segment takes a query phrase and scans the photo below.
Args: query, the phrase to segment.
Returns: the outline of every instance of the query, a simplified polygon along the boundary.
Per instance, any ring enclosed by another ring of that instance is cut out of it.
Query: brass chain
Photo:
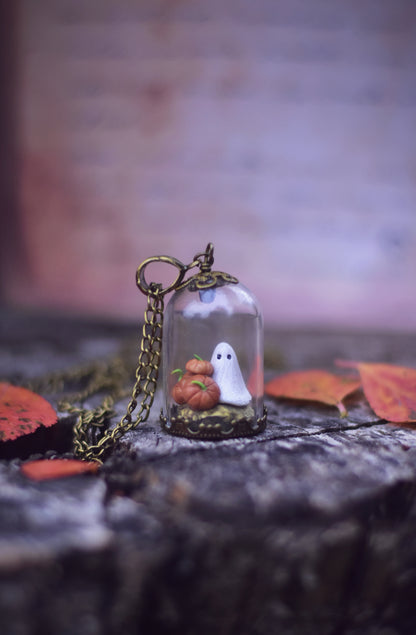
[[[111,418],[115,413],[113,408],[117,395],[108,395],[98,407],[92,409],[80,408],[67,401],[60,404],[60,409],[78,416],[77,420],[74,426],[74,452],[79,458],[101,462],[106,452],[115,445],[119,438],[143,422],[147,420],[153,403],[156,389],[161,357],[164,303],[160,285],[151,284],[147,297],[147,307],[145,311],[138,363],[136,370],[136,379],[126,413],[115,427],[102,431]],[[96,391],[97,387],[91,386],[76,398],[85,398]],[[135,419],[132,418],[138,404],[138,395],[143,395],[138,412]]]

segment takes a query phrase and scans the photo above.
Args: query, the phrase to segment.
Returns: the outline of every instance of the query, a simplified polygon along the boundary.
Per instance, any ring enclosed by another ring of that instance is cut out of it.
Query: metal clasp
[[[194,259],[190,264],[186,265],[177,259],[173,257],[161,255],[148,258],[141,263],[136,272],[136,283],[139,289],[146,295],[154,294],[157,291],[160,295],[164,295],[180,286],[187,271],[195,267],[199,267],[202,272],[206,272],[210,270],[214,260],[213,255],[213,244],[209,243],[205,251],[195,255]],[[148,265],[156,262],[163,262],[177,268],[179,272],[173,282],[164,289],[160,283],[152,282],[148,283],[145,277],[145,270]]]
[[[187,270],[187,267],[182,262],[175,258],[161,255],[163,256],[157,256],[151,257],[142,262],[138,268],[136,274],[136,283],[139,289],[146,295],[148,295],[158,289],[160,294],[164,295],[177,287],[182,281]],[[152,282],[148,283],[145,278],[145,270],[147,266],[154,262],[163,262],[171,265],[177,268],[179,272],[177,276],[171,284],[164,289],[161,284]]]

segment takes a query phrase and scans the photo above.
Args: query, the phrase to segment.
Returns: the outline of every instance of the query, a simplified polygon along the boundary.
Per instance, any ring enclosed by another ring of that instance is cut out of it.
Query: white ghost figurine
[[[247,406],[251,400],[251,396],[246,387],[234,349],[227,342],[221,342],[216,346],[211,359],[211,363],[214,368],[213,378],[220,389],[220,403],[238,406]]]

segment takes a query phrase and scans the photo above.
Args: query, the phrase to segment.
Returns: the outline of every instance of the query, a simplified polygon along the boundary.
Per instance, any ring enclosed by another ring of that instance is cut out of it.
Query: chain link
[[[61,402],[60,409],[78,416],[74,429],[74,451],[77,456],[83,459],[101,462],[107,452],[124,434],[133,429],[148,418],[154,399],[159,371],[161,357],[164,303],[160,285],[152,284],[147,297],[147,307],[144,314],[144,321],[138,363],[136,371],[136,379],[132,392],[131,398],[127,406],[126,413],[115,427],[102,431],[115,413],[113,407],[117,395],[108,395],[99,406],[90,410],[78,407],[69,402]],[[96,392],[96,387],[90,385],[82,394],[84,398]],[[137,415],[133,419],[133,414],[137,408],[139,395],[143,395]]]

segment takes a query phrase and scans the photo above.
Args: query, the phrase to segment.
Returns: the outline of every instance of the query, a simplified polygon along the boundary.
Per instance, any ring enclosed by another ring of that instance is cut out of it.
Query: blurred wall
[[[416,328],[416,3],[412,0],[209,0],[22,0],[18,21],[19,63],[19,243],[5,284],[8,303],[60,308],[103,315],[140,316],[145,302],[133,284],[136,267],[145,257],[166,252],[187,262],[210,241],[215,243],[216,267],[238,276],[260,298],[267,323],[410,329]]]

